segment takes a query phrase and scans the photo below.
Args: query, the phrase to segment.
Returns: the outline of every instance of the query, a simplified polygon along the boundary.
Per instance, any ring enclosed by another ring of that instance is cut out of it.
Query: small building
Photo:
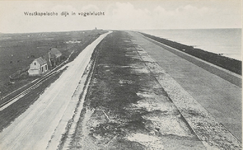
[[[46,60],[45,60],[41,57],[40,57],[36,59],[30,64],[30,67],[28,71],[28,74],[31,76],[38,76],[43,74],[47,72],[48,70],[48,65]]]
[[[51,67],[55,67],[57,64],[61,62],[61,58],[62,54],[57,48],[51,48],[49,52],[48,51],[49,62]]]

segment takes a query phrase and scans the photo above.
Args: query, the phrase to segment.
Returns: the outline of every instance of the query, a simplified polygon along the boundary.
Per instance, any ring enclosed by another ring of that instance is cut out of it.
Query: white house
[[[36,76],[41,75],[47,72],[48,71],[48,67],[46,59],[45,61],[42,57],[40,57],[36,59],[30,64],[30,67],[28,71],[29,75],[32,76]]]

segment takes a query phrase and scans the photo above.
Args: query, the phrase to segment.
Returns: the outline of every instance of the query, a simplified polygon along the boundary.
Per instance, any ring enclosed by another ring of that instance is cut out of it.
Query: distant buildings
[[[46,60],[41,57],[40,57],[36,59],[30,64],[30,67],[28,71],[28,73],[30,76],[34,76],[41,75],[47,72],[48,70],[48,65]]]

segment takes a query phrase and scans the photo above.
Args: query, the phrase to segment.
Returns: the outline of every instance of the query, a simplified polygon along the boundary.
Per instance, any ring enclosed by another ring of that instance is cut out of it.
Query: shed
[[[31,76],[36,76],[41,75],[47,72],[48,70],[48,68],[47,61],[41,57],[40,57],[36,59],[30,64],[30,67],[28,71],[28,74]]]
[[[51,48],[49,52],[48,53],[49,60],[50,66],[55,67],[61,60],[62,53],[56,48]]]

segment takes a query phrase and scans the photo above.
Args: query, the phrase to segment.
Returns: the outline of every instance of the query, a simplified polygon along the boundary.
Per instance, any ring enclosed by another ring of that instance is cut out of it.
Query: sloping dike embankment
[[[96,48],[92,57],[95,61],[94,66],[94,70],[84,103],[83,109],[75,133],[72,137],[71,143],[69,149],[117,149],[171,149],[210,149],[214,148],[219,149],[240,149],[241,145],[234,136],[211,116],[189,95],[167,74],[158,65],[140,46],[134,43],[130,34],[126,32],[116,31],[106,37]]]
[[[225,69],[229,70],[240,75],[242,74],[242,62],[238,60],[233,59],[223,56],[222,56],[219,54],[217,54],[210,52],[205,51],[201,49],[195,48],[192,46],[190,46],[179,43],[162,38],[157,37],[155,36],[143,33],[140,33],[152,39],[167,45],[176,49],[184,52],[191,55],[206,61],[221,67]]]

